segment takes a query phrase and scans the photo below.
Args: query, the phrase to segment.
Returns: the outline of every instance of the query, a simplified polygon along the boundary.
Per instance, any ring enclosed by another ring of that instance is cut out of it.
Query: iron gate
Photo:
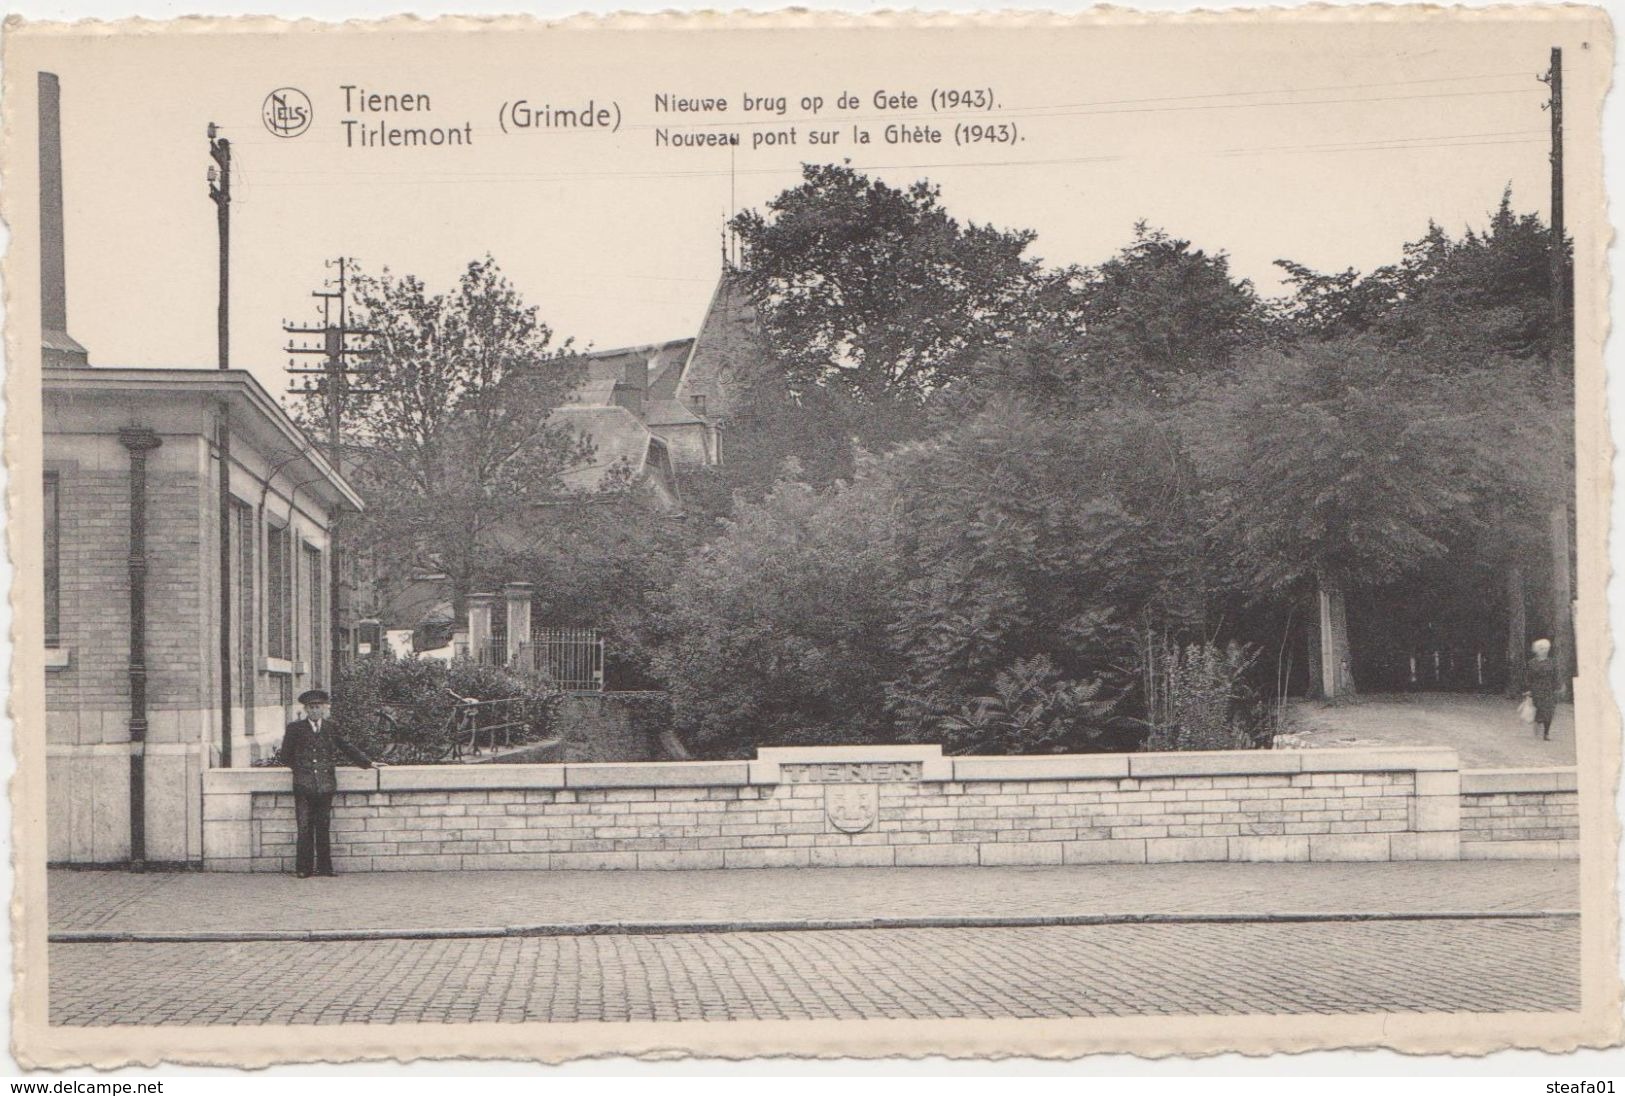
[[[532,630],[531,643],[527,652],[531,668],[545,675],[562,690],[578,692],[604,690],[604,640],[598,629],[578,628],[538,628]]]

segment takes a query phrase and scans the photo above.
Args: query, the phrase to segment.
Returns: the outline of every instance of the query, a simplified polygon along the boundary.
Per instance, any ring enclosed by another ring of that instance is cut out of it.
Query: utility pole
[[[231,527],[232,521],[229,409],[222,400],[217,427],[218,491],[219,613],[219,636],[221,728],[220,760],[223,767],[232,767],[232,623],[233,619]],[[213,165],[208,170],[209,194],[217,208],[219,267],[218,273],[217,346],[218,370],[229,370],[229,267],[231,152],[229,140],[218,136],[218,127],[211,121],[206,130]],[[248,581],[250,576],[242,575],[238,582]]]
[[[212,121],[207,128],[211,157],[217,166],[209,168],[208,175],[210,197],[216,203],[219,240],[218,309],[217,313],[218,369],[225,370],[229,368],[229,241],[231,162],[230,144],[228,140],[217,136],[218,128]]]
[[[313,291],[311,296],[321,301],[323,314],[321,326],[306,326],[283,322],[283,331],[291,336],[319,336],[319,343],[290,338],[285,350],[291,355],[319,355],[325,359],[320,367],[300,366],[295,358],[290,358],[286,367],[288,374],[307,377],[302,385],[289,385],[288,393],[302,397],[322,399],[327,430],[327,459],[335,471],[342,471],[342,429],[343,417],[349,397],[376,393],[376,389],[357,386],[350,381],[351,376],[371,374],[374,370],[364,363],[352,364],[351,358],[365,358],[375,353],[373,348],[351,346],[350,338],[374,336],[374,330],[349,326],[347,302],[349,258],[341,257],[327,264],[338,269],[336,289]]]
[[[311,295],[322,302],[322,322],[320,327],[283,323],[283,329],[290,337],[285,350],[291,355],[321,355],[324,360],[320,367],[300,366],[297,357],[290,357],[285,370],[291,375],[305,377],[303,385],[289,385],[289,394],[322,400],[327,430],[327,460],[335,472],[343,471],[342,420],[350,397],[374,394],[378,389],[352,384],[350,377],[375,372],[367,363],[352,364],[351,357],[365,359],[376,352],[371,347],[350,345],[353,337],[367,338],[375,334],[372,330],[350,326],[348,318],[348,258],[340,257],[327,263],[338,270],[336,288],[314,291]],[[343,640],[341,604],[342,570],[336,545],[341,531],[336,519],[333,528],[334,550],[328,553],[329,579],[329,611],[332,672],[336,675],[349,652]],[[308,336],[319,336],[319,343],[308,342]]]
[[[1549,265],[1552,335],[1547,354],[1555,440],[1555,455],[1561,464],[1567,464],[1563,449],[1568,443],[1567,419],[1573,415],[1571,392],[1573,344],[1568,305],[1567,253],[1564,220],[1562,50],[1554,47],[1550,52],[1550,68],[1542,80],[1549,85],[1550,97],[1547,105],[1551,116],[1551,211]],[[1577,670],[1572,611],[1570,554],[1569,499],[1565,495],[1550,513],[1550,541],[1552,560],[1553,645],[1559,661],[1560,680],[1565,686]]]
[[[1561,48],[1553,48],[1546,81],[1550,88],[1549,110],[1551,117],[1551,233],[1553,245],[1550,252],[1551,300],[1554,324],[1559,335],[1556,345],[1558,350],[1566,355],[1570,341],[1567,319],[1564,206],[1563,153],[1562,54]],[[1559,355],[1552,356],[1553,379],[1559,379]]]

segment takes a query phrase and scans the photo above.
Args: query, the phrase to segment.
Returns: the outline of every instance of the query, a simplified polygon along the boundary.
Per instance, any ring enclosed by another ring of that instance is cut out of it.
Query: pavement
[[[304,881],[285,876],[54,870],[49,875],[49,1022],[62,1025],[293,1025],[574,1021],[1003,1018],[1290,1013],[1567,1011],[1579,1009],[1578,866],[1571,861],[1390,864],[1200,864],[1010,868],[796,869],[751,871],[367,873]]]
[[[1441,746],[1457,749],[1463,768],[1510,768],[1572,766],[1576,761],[1574,705],[1558,704],[1549,742],[1517,718],[1517,703],[1498,697],[1472,694],[1418,693],[1414,694],[1362,694],[1333,701],[1295,700],[1288,709],[1287,731],[1306,748]]]
[[[1456,862],[1112,865],[1053,867],[959,867],[780,869],[711,871],[508,871],[361,873],[310,879],[267,873],[134,873],[56,869],[49,873],[48,910],[52,940],[278,938],[291,934],[363,933],[371,936],[486,935],[811,928],[884,923],[892,925],[1017,924],[1160,918],[1251,919],[1388,917],[1577,910],[1578,867],[1573,861],[1460,861]]]

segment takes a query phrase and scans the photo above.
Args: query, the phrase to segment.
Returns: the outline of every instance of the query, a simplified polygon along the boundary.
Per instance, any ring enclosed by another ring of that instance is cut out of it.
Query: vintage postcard
[[[210,20],[5,26],[6,455],[15,606],[15,1056],[26,1067],[469,1057],[1207,1054],[1380,1046],[1434,1054],[1608,1046],[1618,1042],[1617,714],[1607,686],[1606,247],[1600,120],[1615,50],[1608,16],[1586,7],[1393,7],[1163,15],[685,15],[342,23]]]

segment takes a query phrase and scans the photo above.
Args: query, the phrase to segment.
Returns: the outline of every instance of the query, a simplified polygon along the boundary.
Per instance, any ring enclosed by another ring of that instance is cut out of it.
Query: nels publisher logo
[[[262,107],[262,119],[268,131],[279,137],[290,138],[299,136],[309,128],[313,115],[313,109],[309,99],[301,90],[291,87],[282,87],[271,92],[266,98]]]

